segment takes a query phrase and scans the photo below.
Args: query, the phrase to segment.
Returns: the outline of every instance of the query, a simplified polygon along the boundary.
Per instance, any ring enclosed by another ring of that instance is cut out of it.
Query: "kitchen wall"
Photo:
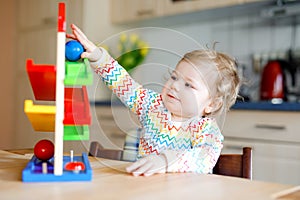
[[[263,18],[260,14],[260,8],[239,8],[239,10],[225,9],[208,12],[204,12],[194,13],[130,23],[123,25],[114,25],[110,23],[110,10],[108,1],[102,1],[90,0],[86,2],[85,13],[85,20],[83,29],[90,38],[98,43],[113,44],[118,38],[118,34],[124,31],[128,33],[133,32],[139,33],[141,37],[149,43],[152,49],[144,64],[133,72],[133,76],[140,82],[152,88],[160,90],[164,80],[164,76],[167,72],[169,68],[173,68],[184,53],[193,49],[200,48],[205,48],[207,45],[211,47],[213,42],[219,42],[216,47],[217,50],[225,52],[236,57],[239,63],[241,73],[243,73],[248,86],[242,89],[253,99],[257,101],[257,93],[259,85],[260,75],[261,69],[253,69],[252,61],[253,55],[265,58],[269,56],[279,56],[290,48],[300,49],[300,17]],[[99,83],[95,92],[95,98],[98,100],[105,100],[110,93]]]
[[[247,82],[247,87],[244,87],[244,92],[254,100],[258,100],[258,90],[260,79],[260,73],[265,63],[262,64],[259,69],[254,70],[253,65],[252,58],[258,56],[263,57],[274,58],[286,52],[289,48],[300,49],[300,28],[299,24],[300,20],[299,16],[294,20],[297,20],[297,25],[292,25],[291,18],[273,19],[267,19],[255,14],[231,16],[223,18],[210,20],[203,22],[197,22],[174,25],[167,27],[176,30],[191,37],[197,41],[203,46],[210,44],[215,41],[218,41],[217,50],[223,51],[232,55],[236,58],[239,64],[239,68]],[[183,16],[187,18],[190,16]],[[295,38],[293,34],[296,34]]]
[[[16,22],[15,1],[10,1],[0,0],[0,15],[1,33],[0,42],[1,46],[0,51],[0,64],[1,68],[0,79],[0,89],[1,93],[0,106],[0,125],[1,129],[0,136],[0,148],[4,149],[11,147],[13,143],[14,129],[15,125],[14,121],[15,86],[14,82],[15,78],[14,76],[15,60],[15,51],[14,51],[16,44],[15,42],[16,38],[16,33],[15,20]],[[5,4],[5,6],[1,6]]]

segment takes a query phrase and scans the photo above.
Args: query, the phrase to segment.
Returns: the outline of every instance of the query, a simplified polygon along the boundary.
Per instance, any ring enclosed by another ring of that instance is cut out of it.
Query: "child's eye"
[[[171,78],[173,80],[177,80],[177,77],[175,75],[171,75],[170,79]]]
[[[189,84],[191,83],[186,82],[185,85],[185,86],[190,88],[194,88],[193,85]]]

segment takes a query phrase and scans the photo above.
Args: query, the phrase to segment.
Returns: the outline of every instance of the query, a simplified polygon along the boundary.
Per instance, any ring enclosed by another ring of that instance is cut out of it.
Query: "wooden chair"
[[[122,158],[123,150],[107,149],[106,149],[98,142],[96,141],[92,141],[90,145],[89,156],[91,156],[103,158],[115,160],[122,160]]]
[[[216,174],[230,176],[252,179],[252,148],[250,147],[244,147],[243,149],[243,153],[241,154],[221,154],[213,170],[213,174]]]

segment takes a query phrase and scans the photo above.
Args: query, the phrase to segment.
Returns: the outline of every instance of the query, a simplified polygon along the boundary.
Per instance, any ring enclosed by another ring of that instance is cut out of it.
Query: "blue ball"
[[[83,47],[79,42],[75,40],[70,40],[72,41],[68,41],[65,46],[65,56],[67,60],[72,61],[76,61],[80,59],[81,58],[81,54],[84,52],[84,48]]]

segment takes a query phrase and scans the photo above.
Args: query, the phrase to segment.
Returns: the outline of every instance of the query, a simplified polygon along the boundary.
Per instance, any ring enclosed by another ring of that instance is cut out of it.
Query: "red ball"
[[[37,142],[34,148],[34,155],[39,159],[43,161],[46,161],[53,157],[54,153],[54,144],[49,140],[43,139],[45,140],[39,140],[41,141]]]

